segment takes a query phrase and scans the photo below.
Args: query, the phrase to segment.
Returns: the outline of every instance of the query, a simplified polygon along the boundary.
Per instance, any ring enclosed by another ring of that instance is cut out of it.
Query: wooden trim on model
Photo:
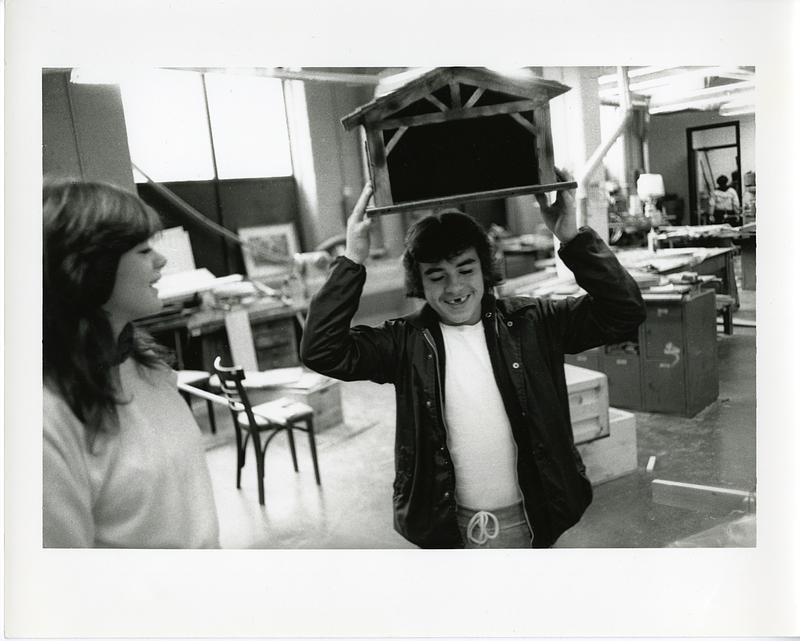
[[[569,190],[577,188],[577,182],[572,181],[546,184],[528,185],[456,195],[430,199],[420,200],[386,206],[370,208],[366,209],[366,215],[371,217],[420,209],[426,209],[439,208],[469,202],[492,199],[503,199],[511,196]]]

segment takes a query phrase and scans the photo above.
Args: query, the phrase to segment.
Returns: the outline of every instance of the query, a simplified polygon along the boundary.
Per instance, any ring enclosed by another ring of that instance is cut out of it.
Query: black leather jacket
[[[576,523],[592,500],[592,490],[573,440],[563,362],[563,353],[575,353],[629,336],[645,318],[645,308],[637,285],[594,231],[583,227],[575,238],[561,247],[559,254],[588,295],[556,301],[521,296],[497,300],[487,293],[482,302],[484,327],[494,373],[510,420],[517,447],[517,470],[525,511],[534,534],[532,547],[549,547],[567,529]],[[457,526],[454,469],[447,446],[443,393],[445,352],[436,313],[427,305],[406,317],[386,321],[381,327],[351,326],[366,277],[365,267],[342,257],[336,259],[325,285],[311,300],[301,347],[301,360],[311,369],[342,380],[365,380],[395,384],[397,405],[396,414],[394,502],[394,529],[420,547],[463,547]]]

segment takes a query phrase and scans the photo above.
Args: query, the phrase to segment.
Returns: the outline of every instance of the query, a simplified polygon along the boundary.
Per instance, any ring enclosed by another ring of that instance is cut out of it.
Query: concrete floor
[[[242,490],[235,489],[236,459],[231,420],[224,407],[217,408],[218,435],[209,435],[204,403],[194,408],[207,442],[207,453],[219,515],[223,548],[414,548],[393,530],[391,497],[393,473],[394,387],[366,382],[341,383],[345,423],[317,435],[322,487],[316,485],[305,435],[297,435],[299,474],[293,470],[285,436],[276,437],[266,452],[265,507],[259,506],[252,453],[243,471]],[[745,490],[755,489],[756,469],[755,328],[736,328],[733,336],[718,336],[720,387],[719,398],[692,419],[636,411],[638,471],[595,487],[595,499],[581,521],[558,540],[556,547],[584,548],[659,547],[731,520],[732,514],[713,514],[656,504],[651,500],[650,483],[654,478]],[[741,318],[755,319],[755,292],[742,292]],[[657,457],[652,474],[645,471],[650,456]]]

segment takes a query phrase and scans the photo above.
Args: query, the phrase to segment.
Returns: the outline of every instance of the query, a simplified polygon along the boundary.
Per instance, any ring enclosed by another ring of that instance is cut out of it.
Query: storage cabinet
[[[612,406],[639,410],[643,408],[643,401],[641,385],[641,360],[638,351],[639,347],[637,344],[634,348],[624,348],[617,346],[610,346],[606,349],[602,359],[597,361],[608,377],[609,391],[609,399]]]
[[[645,338],[645,352],[643,360],[643,380],[644,408],[649,411],[681,414],[687,416],[692,416],[716,399],[718,392],[718,380],[716,338],[716,312],[714,292],[706,290],[689,293],[679,300],[657,301],[648,305],[648,317],[641,331]]]
[[[602,363],[603,353],[603,347],[598,347],[576,354],[565,354],[565,363],[575,366],[589,369],[601,372],[604,371]]]
[[[252,325],[253,341],[259,368],[261,370],[299,365],[299,361],[294,319],[286,318]]]
[[[693,416],[717,398],[719,389],[717,361],[716,312],[714,291],[697,289],[679,297],[674,295],[667,297],[648,296],[646,300],[647,318],[638,331],[638,341],[591,350],[564,358],[569,362],[605,373],[608,378],[609,398],[612,406],[631,409]]]
[[[298,346],[298,339],[293,316],[259,318],[251,314],[251,327],[258,368],[262,370],[299,365]],[[212,325],[190,328],[185,348],[183,361],[187,367],[211,371],[215,358],[221,356],[225,364],[231,363],[231,352],[225,328],[221,321]]]

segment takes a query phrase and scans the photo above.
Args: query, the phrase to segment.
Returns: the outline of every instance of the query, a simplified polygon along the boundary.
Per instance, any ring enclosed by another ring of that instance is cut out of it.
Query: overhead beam
[[[343,84],[377,86],[383,79],[376,75],[337,72],[313,71],[302,69],[262,68],[258,67],[201,67],[181,68],[171,67],[167,69],[190,71],[201,73],[218,73],[232,75],[241,75],[274,78],[289,80],[325,82]]]

